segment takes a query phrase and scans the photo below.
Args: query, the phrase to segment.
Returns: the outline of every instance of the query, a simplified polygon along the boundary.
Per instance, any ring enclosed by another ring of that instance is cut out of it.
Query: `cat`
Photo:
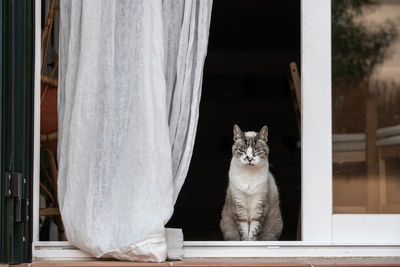
[[[258,133],[251,131],[243,133],[237,125],[234,125],[233,133],[234,135],[234,143],[232,147],[232,158],[229,171],[229,183],[226,195],[225,202],[222,212],[222,218],[220,222],[220,228],[223,234],[224,240],[245,240],[249,241],[262,240],[278,240],[283,229],[283,225],[279,203],[279,193],[273,176],[269,170],[269,163],[268,159],[269,149],[267,144],[268,136],[268,129],[266,125]]]

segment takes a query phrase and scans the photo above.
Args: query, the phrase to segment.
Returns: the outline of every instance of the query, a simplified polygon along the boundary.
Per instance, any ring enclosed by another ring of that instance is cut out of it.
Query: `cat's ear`
[[[234,141],[236,141],[238,139],[244,138],[243,134],[241,130],[238,125],[235,124],[233,129]]]
[[[268,138],[268,128],[267,126],[263,126],[263,127],[257,135],[257,139],[261,139],[266,142],[267,142]]]

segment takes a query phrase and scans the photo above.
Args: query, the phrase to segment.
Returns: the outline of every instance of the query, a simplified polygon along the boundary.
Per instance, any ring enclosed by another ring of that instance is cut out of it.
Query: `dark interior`
[[[176,204],[174,214],[167,226],[183,228],[185,240],[223,240],[219,228],[222,208],[228,183],[228,173],[231,154],[233,124],[237,124],[245,131],[250,130],[259,131],[263,125],[269,126],[270,165],[280,192],[281,208],[284,224],[284,229],[280,240],[296,240],[301,193],[301,159],[299,143],[299,132],[289,86],[289,62],[293,61],[300,65],[300,0],[282,1],[237,0],[214,0],[210,31],[208,53],[205,65],[200,114],[194,151],[189,172]]]

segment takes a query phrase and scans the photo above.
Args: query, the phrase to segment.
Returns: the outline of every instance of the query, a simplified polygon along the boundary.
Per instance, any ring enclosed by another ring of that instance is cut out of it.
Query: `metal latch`
[[[23,181],[21,173],[9,172],[5,172],[4,181],[4,194],[5,198],[10,198],[14,199],[14,222],[27,222],[29,219],[29,202],[27,199],[23,199],[22,196]]]
[[[7,198],[21,198],[22,196],[22,174],[20,173],[15,173],[5,172],[4,183],[4,196]]]

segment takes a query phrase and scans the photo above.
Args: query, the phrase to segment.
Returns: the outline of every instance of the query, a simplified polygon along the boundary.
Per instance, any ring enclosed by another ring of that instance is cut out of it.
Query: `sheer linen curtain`
[[[181,231],[166,231],[164,227],[172,215],[173,207],[186,176],[194,144],[200,101],[203,67],[207,49],[212,0],[144,0],[132,1],[86,0],[82,1],[61,1],[59,93],[59,133],[58,156],[59,171],[58,198],[67,238],[71,244],[97,257],[114,257],[121,260],[162,262],[166,259],[168,248],[170,257],[179,258],[183,255]]]

